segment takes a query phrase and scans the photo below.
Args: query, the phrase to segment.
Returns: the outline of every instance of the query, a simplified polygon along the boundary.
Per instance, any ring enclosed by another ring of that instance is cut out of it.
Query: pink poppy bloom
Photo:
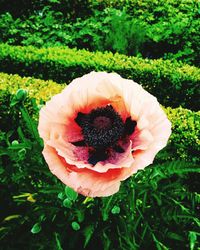
[[[55,95],[40,111],[39,124],[38,128],[40,136],[44,139],[44,146],[43,155],[52,173],[58,177],[63,183],[72,188],[77,192],[90,197],[110,196],[119,190],[120,182],[126,179],[141,169],[152,163],[155,156],[159,150],[166,146],[169,137],[171,133],[171,125],[164,112],[157,101],[157,99],[146,91],[138,84],[131,80],[124,79],[115,73],[96,72],[92,72],[74,80],[59,94]]]

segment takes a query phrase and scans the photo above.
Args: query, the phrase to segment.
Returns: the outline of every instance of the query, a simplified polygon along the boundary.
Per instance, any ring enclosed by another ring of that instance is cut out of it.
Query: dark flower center
[[[72,142],[75,146],[89,146],[90,148],[89,153],[89,157],[88,162],[94,165],[99,161],[104,161],[109,157],[109,153],[110,149],[123,154],[124,150],[118,143],[120,140],[133,133],[136,125],[136,121],[132,121],[130,117],[126,119],[125,124],[119,114],[115,111],[111,105],[107,105],[106,107],[93,109],[89,114],[86,114],[79,112],[75,120],[78,125],[82,128],[82,132],[84,137],[84,141]]]
[[[111,127],[112,123],[111,119],[109,117],[103,116],[98,116],[100,117],[96,117],[93,122],[94,127],[98,129],[106,129]]]

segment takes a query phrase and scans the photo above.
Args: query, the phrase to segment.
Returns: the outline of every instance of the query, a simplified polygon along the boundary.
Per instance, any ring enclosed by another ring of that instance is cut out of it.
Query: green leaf
[[[35,234],[39,233],[41,231],[41,227],[40,223],[36,223],[36,225],[35,223],[31,230],[32,233]]]
[[[85,237],[84,248],[87,246],[90,240],[92,235],[94,232],[94,225],[90,225],[84,229],[83,233]]]
[[[4,217],[4,221],[9,221],[13,219],[16,219],[21,217],[21,215],[15,214],[16,215],[11,215],[6,217],[5,219]]]
[[[80,229],[80,225],[76,222],[74,222],[76,221],[72,222],[71,227],[72,225],[73,230],[78,231]]]
[[[156,244],[157,250],[169,250],[169,248],[167,247],[155,237],[155,236],[152,232],[152,235],[153,239]]]
[[[120,207],[115,205],[112,209],[111,212],[113,214],[119,214],[120,212]]]
[[[18,151],[18,155],[21,159],[22,158],[26,155],[26,150],[27,149],[23,148],[22,149]]]
[[[59,199],[64,200],[65,196],[66,195],[62,192],[60,192],[59,194],[58,192],[58,197]]]
[[[172,232],[168,232],[167,235],[168,238],[173,239],[179,241],[184,241],[184,237],[180,235],[179,235],[176,233]]]
[[[196,232],[190,231],[189,234],[190,246],[190,250],[193,250],[195,246],[197,240],[197,236]]]
[[[112,196],[108,197],[110,198],[105,198],[101,200],[104,202],[104,205],[102,209],[102,213],[103,221],[106,221],[108,218],[110,210],[110,207],[113,205],[111,205],[114,198],[113,194]]]
[[[75,201],[77,199],[78,195],[74,190],[69,187],[66,186],[65,189],[65,193],[68,198],[69,199],[73,201]]]
[[[63,250],[63,249],[61,245],[61,243],[59,239],[59,234],[57,233],[55,233],[55,238],[56,242],[57,250]]]
[[[63,202],[63,206],[67,208],[71,208],[72,204],[71,199],[70,201],[67,197]]]

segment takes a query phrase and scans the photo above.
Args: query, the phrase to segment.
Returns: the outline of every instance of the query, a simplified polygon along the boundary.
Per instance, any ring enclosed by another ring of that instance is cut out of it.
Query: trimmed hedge
[[[37,101],[44,100],[42,101],[47,101],[52,96],[60,92],[66,85],[61,84],[57,84],[57,83],[50,80],[45,81],[43,80],[37,79],[30,77],[20,77],[19,75],[15,74],[16,75],[11,75],[4,73],[0,73],[0,89],[3,90],[7,90],[12,94],[16,93],[18,89],[22,88],[27,90],[30,98],[36,98]]]
[[[132,79],[141,84],[144,88],[157,97],[160,103],[166,106],[176,107],[180,106],[194,110],[198,110],[199,108],[198,102],[200,77],[200,69],[187,65],[176,62],[171,62],[168,60],[152,60],[135,58],[117,54],[96,52],[95,53],[84,50],[79,50],[59,47],[53,48],[45,48],[39,49],[29,46],[28,47],[12,46],[5,44],[0,44],[0,70],[9,73],[17,73],[23,76],[32,76],[44,79],[51,79],[60,83],[64,82],[67,83],[73,79],[81,76],[91,71],[99,71],[116,72],[125,78]]]
[[[167,160],[178,159],[177,158],[195,162],[199,161],[198,160],[198,152],[200,149],[200,137],[199,133],[200,121],[200,112],[193,112],[189,110],[180,108],[173,109],[169,107],[164,109],[169,119],[172,123],[172,130],[173,132],[168,143],[167,147],[158,154],[157,159],[163,161]],[[51,81],[47,81],[36,79],[30,77],[26,78],[27,77],[22,78],[17,75],[9,75],[4,73],[0,73],[0,89],[4,94],[5,90],[9,93],[14,94],[20,88],[26,89],[29,93],[29,97],[36,97],[38,104],[41,99],[45,101],[49,99],[53,95],[60,92],[66,85],[59,85]]]

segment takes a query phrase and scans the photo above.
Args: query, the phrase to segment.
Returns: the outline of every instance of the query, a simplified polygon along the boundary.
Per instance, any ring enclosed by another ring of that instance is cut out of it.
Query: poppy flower
[[[110,196],[119,190],[120,182],[126,179],[141,169],[152,163],[155,156],[166,144],[171,132],[171,125],[164,112],[158,103],[156,98],[146,91],[138,84],[131,80],[124,79],[115,73],[97,72],[92,72],[74,80],[59,94],[52,97],[41,110],[39,118],[39,133],[44,141],[44,146],[43,155],[52,173],[58,177],[63,183],[72,188],[77,192],[90,197]]]

